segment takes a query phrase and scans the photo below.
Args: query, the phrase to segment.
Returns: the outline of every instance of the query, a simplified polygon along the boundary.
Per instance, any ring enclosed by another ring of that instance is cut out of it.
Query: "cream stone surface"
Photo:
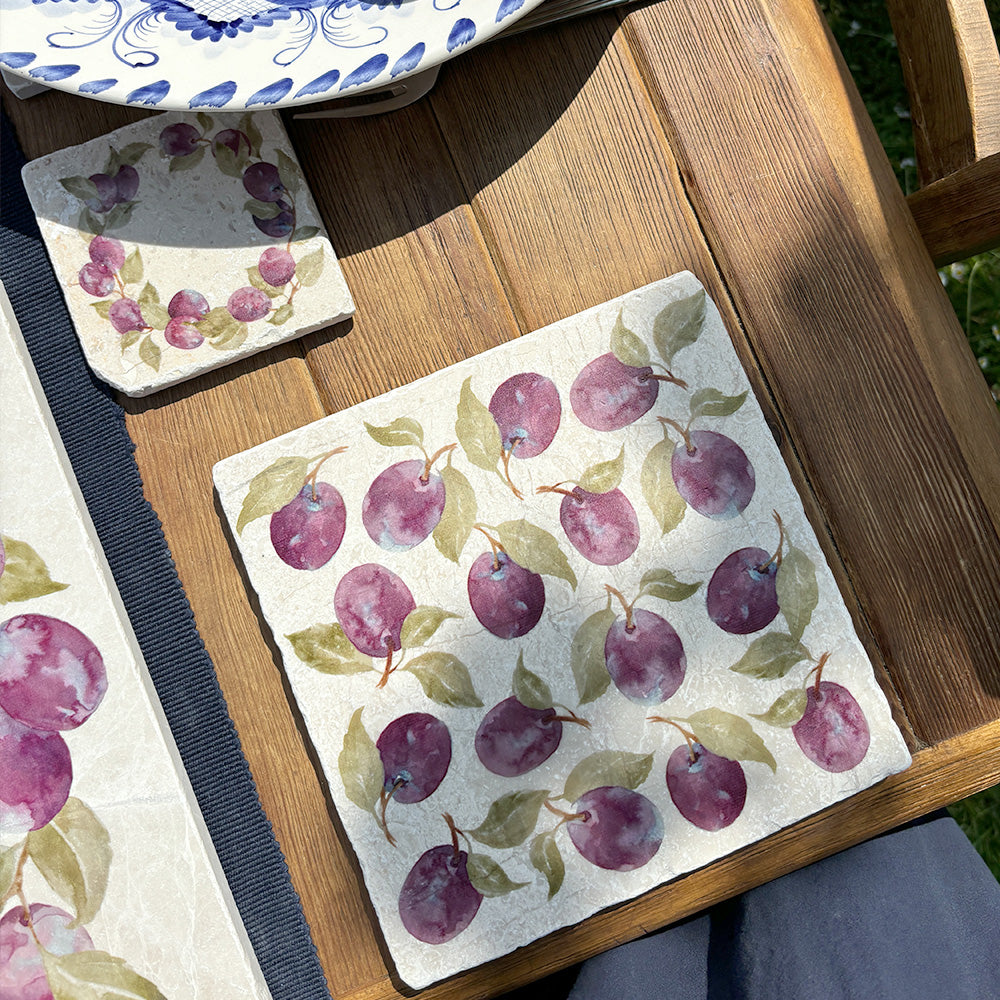
[[[270,997],[216,856],[136,642],[5,295],[0,288],[0,456],[0,534],[30,544],[62,591],[0,604],[0,617],[5,621],[30,613],[64,620],[83,632],[100,649],[108,676],[108,689],[98,708],[82,725],[63,734],[74,764],[70,796],[83,802],[107,832],[111,853],[107,889],[96,915],[84,924],[97,949],[119,958],[171,1000],[266,1000]],[[71,911],[30,860],[25,867],[23,889],[28,903],[50,903]],[[5,849],[24,841],[17,835],[2,845]]]
[[[493,958],[717,859],[906,768],[911,760],[809,522],[717,311],[709,299],[698,340],[675,351],[670,368],[688,387],[661,381],[656,403],[647,414],[622,429],[597,433],[580,422],[570,404],[570,387],[585,364],[607,352],[617,320],[646,344],[655,367],[658,355],[653,331],[664,307],[698,296],[702,288],[691,274],[682,272],[223,461],[213,471],[217,490],[323,767],[400,977],[416,988]],[[477,500],[473,521],[490,528],[522,518],[551,535],[576,577],[575,589],[564,577],[543,573],[546,603],[540,623],[521,638],[500,639],[481,626],[471,609],[466,580],[473,560],[491,547],[475,528],[454,563],[430,538],[405,551],[387,551],[371,540],[360,519],[367,490],[377,474],[392,463],[421,456],[417,447],[389,447],[375,441],[364,426],[385,427],[400,418],[419,421],[427,453],[462,440],[434,469],[450,464],[465,475]],[[643,758],[629,785],[652,802],[662,818],[663,842],[649,863],[628,872],[596,868],[576,850],[559,815],[542,805],[525,838],[496,848],[475,837],[492,804],[513,791],[547,791],[550,805],[572,814],[573,804],[560,797],[576,764],[598,751],[621,751]],[[582,704],[570,654],[575,635],[588,617],[609,606],[621,618],[622,608],[606,589],[609,584],[632,601],[646,572],[668,569],[678,581],[701,584],[693,595],[675,602],[647,594],[635,604],[667,619],[681,636],[686,656],[686,674],[676,693],[660,704],[636,704],[610,684],[601,695]],[[746,401],[729,415],[700,415],[691,426],[723,432],[741,445],[756,471],[756,490],[746,510],[730,520],[713,520],[687,508],[679,525],[664,533],[642,491],[642,468],[665,434],[661,416],[686,424],[693,396],[706,387]],[[784,522],[783,554],[789,566],[793,547],[815,575],[816,605],[801,627],[802,660],[764,679],[730,670],[761,636],[789,632],[784,612],[753,635],[724,633],[707,615],[706,588],[715,568],[731,552],[750,545],[773,553],[780,541],[774,510]],[[394,652],[393,670],[380,688],[385,659],[345,665],[314,669],[300,658],[290,637],[336,621],[333,594],[348,569],[369,562],[387,567],[407,584],[416,605],[436,606],[452,614],[417,648]],[[711,708],[738,718],[756,734],[753,750],[721,742],[742,764],[748,787],[745,807],[732,824],[711,833],[689,823],[672,803],[665,781],[667,758],[685,739],[672,725],[648,721],[652,714],[684,721]],[[343,445],[348,449],[325,460],[318,477],[343,494],[347,527],[339,550],[323,567],[308,572],[288,566],[274,553],[267,516],[247,516],[252,488],[292,455],[310,462]],[[401,922],[397,901],[405,878],[424,850],[452,842],[443,812],[455,818],[461,849],[490,857],[519,888],[484,898],[472,923],[451,940],[432,946],[410,935]],[[476,465],[456,417],[465,380],[485,408],[497,386],[518,372],[542,373],[554,381],[561,399],[561,426],[547,449],[532,459],[510,459],[510,472],[525,497],[518,500],[499,474]],[[446,723],[452,738],[451,767],[433,795],[410,805],[389,800],[385,818],[397,845],[391,846],[379,825],[379,808],[359,805],[357,748],[348,727],[359,719],[372,742],[394,718],[410,712],[428,712]],[[510,695],[518,657],[549,686],[553,702],[589,720],[591,728],[564,723],[560,746],[541,766],[515,778],[498,777],[483,766],[472,747],[485,712]],[[864,711],[871,744],[860,764],[832,774],[806,759],[790,728],[758,720],[784,691],[806,688],[823,653],[830,653],[821,677],[847,687]],[[625,449],[621,489],[632,502],[640,527],[639,549],[617,566],[588,563],[570,543],[559,523],[560,496],[535,489],[578,480],[593,463],[613,460]],[[417,676],[420,656],[447,653],[463,663],[480,706],[457,707],[429,697]],[[534,837],[550,830],[565,868],[565,879],[550,900],[548,880],[528,852]]]
[[[142,396],[350,317],[354,310],[351,295],[278,114],[268,111],[236,116],[168,112],[124,127],[98,139],[33,160],[23,168],[24,183],[88,363],[101,378],[130,395]],[[86,181],[107,171],[116,176],[122,164],[135,170],[139,184],[132,197],[103,211],[88,211]],[[184,311],[167,312],[174,295],[187,288],[201,294],[213,313],[195,325],[197,346],[180,346],[166,321]],[[96,225],[103,237],[119,241],[127,263],[91,295],[81,270],[95,264],[90,250]],[[260,162],[275,165],[287,190],[255,208],[239,171]],[[287,284],[274,288],[253,274],[264,251],[271,247],[290,252],[297,272]],[[263,290],[269,311],[240,324],[226,311],[232,295],[242,288]],[[244,130],[259,133],[260,143],[249,153],[244,139],[230,139],[243,156],[238,165],[226,147],[231,173],[224,172],[212,141],[216,134]],[[265,235],[253,222],[252,212],[277,213],[280,206],[290,206],[295,230],[278,238]],[[161,151],[160,133],[179,125],[200,136],[189,155],[168,156]],[[142,319],[138,329],[123,334],[108,315],[113,304],[127,298],[138,304]]]

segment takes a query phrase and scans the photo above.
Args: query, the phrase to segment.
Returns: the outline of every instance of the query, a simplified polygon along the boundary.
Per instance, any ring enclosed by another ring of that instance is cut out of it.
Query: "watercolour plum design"
[[[389,425],[378,427],[365,423],[366,430],[375,441],[389,447],[418,447],[424,458],[407,460],[392,464],[379,473],[369,487],[362,503],[361,513],[363,525],[370,538],[383,549],[396,552],[410,549],[421,543],[435,531],[444,514],[447,502],[447,490],[443,476],[432,470],[436,462],[457,447],[454,443],[443,446],[430,456],[424,447],[423,427],[416,420],[401,418]]]
[[[551,757],[559,747],[563,733],[563,723],[573,723],[589,729],[591,724],[562,705],[563,715],[557,711],[548,685],[536,674],[526,668],[520,653],[513,677],[514,694],[495,705],[484,717],[475,734],[475,749],[481,763],[492,773],[505,777],[516,777],[535,769]]]
[[[170,173],[196,168],[210,149],[215,165],[224,174],[240,180],[243,190],[252,197],[245,205],[256,228],[273,240],[284,240],[285,246],[265,246],[256,265],[247,269],[247,283],[229,293],[224,304],[212,307],[202,292],[188,288],[174,294],[164,308],[158,291],[146,278],[140,248],[127,251],[120,241],[104,234],[125,224],[139,202],[135,200],[141,176],[136,167],[151,146],[147,143],[133,143],[119,151],[112,149],[104,173],[60,179],[63,186],[83,203],[80,231],[96,234],[88,245],[89,260],[78,271],[79,287],[97,300],[91,304],[119,335],[122,353],[137,346],[138,362],[159,372],[165,346],[183,351],[196,351],[207,342],[216,350],[236,350],[246,342],[252,324],[264,321],[274,326],[282,326],[294,316],[294,299],[301,290],[318,282],[325,264],[321,247],[295,259],[291,245],[316,236],[317,226],[296,227],[295,193],[303,182],[294,161],[280,149],[276,151],[277,164],[260,159],[261,136],[250,115],[242,117],[238,128],[226,128],[211,134],[214,124],[210,115],[198,115],[199,128],[190,122],[176,122],[161,130],[158,140],[160,155],[169,158]]]
[[[716,568],[708,584],[706,598],[709,617],[724,631],[737,635],[744,635],[759,631],[771,623],[779,612],[776,579],[781,563],[784,532],[780,516],[774,514],[779,530],[779,543],[773,554],[757,547],[744,547],[729,554]]]
[[[423,425],[403,415],[384,426],[363,425],[369,436],[382,446],[420,449],[394,463],[375,462],[352,545],[352,563],[339,572],[333,602],[336,625],[315,625],[287,637],[300,661],[330,676],[377,672],[369,710],[386,719],[386,697],[408,696],[406,674],[418,680],[426,697],[446,709],[431,715],[415,700],[377,736],[367,734],[355,709],[338,760],[343,793],[379,828],[380,851],[396,850],[399,919],[409,935],[432,946],[450,941],[466,930],[489,900],[530,884],[512,880],[526,864],[546,883],[551,901],[572,868],[574,879],[637,871],[656,863],[668,830],[699,838],[731,828],[766,792],[777,761],[751,721],[791,730],[780,737],[820,768],[835,772],[857,766],[869,748],[868,719],[846,687],[820,678],[825,654],[805,684],[782,695],[766,713],[747,718],[714,706],[680,715],[674,707],[697,696],[703,670],[725,669],[694,650],[698,628],[721,648],[743,647],[733,670],[750,678],[773,679],[812,657],[802,642],[819,598],[815,568],[804,552],[794,547],[776,511],[777,544],[772,552],[752,545],[726,554],[730,520],[756,526],[757,471],[723,419],[738,411],[748,396],[688,385],[670,371],[674,355],[697,340],[705,312],[700,293],[660,311],[652,340],[661,364],[618,317],[609,352],[584,366],[570,392],[540,371],[519,371],[501,380],[485,406],[465,377],[455,413],[455,444],[425,446]],[[651,568],[636,563],[640,520],[622,483],[635,439],[647,439],[663,437],[646,455],[638,481],[664,536],[690,508],[699,519],[685,525],[719,546],[706,579],[681,581],[667,565],[679,553],[664,541]],[[611,435],[618,454],[586,467],[579,478],[520,490],[516,471],[550,467],[554,454],[533,466],[511,466],[544,453],[567,428],[559,394],[582,424]],[[463,615],[419,604],[404,579],[416,581],[424,552],[406,554],[429,539],[463,572],[469,606]],[[608,749],[619,729],[613,708],[620,696],[644,711],[619,704],[620,716],[646,717],[668,736],[656,752],[658,780],[649,782],[655,754]],[[522,640],[508,693],[497,689],[492,638]],[[492,507],[521,509],[547,527],[556,523],[549,493],[559,494],[559,526],[571,546],[524,518],[491,524],[478,520]],[[575,679],[579,706],[609,698],[596,713],[556,703],[548,683],[562,673]],[[484,815],[469,820],[462,781],[497,790]],[[443,811],[451,838],[424,835],[423,823]],[[450,618],[458,621],[435,647],[415,653]],[[240,519],[251,520],[264,488],[248,493]],[[400,810],[410,802],[427,804],[408,813],[420,819],[403,833]],[[474,530],[488,543],[460,559]],[[691,412],[687,422],[667,416],[682,399]],[[560,579],[576,590],[581,565],[580,599],[568,601]],[[498,852],[511,874],[472,844]],[[470,480],[460,471],[470,465],[488,474]],[[451,650],[474,649],[466,667]],[[721,643],[716,627],[744,641]],[[283,197],[276,184],[258,196]],[[388,554],[371,563],[372,544]],[[601,719],[613,719],[613,731],[601,732]],[[381,690],[396,672],[391,695]],[[679,605],[665,612],[657,600]]]
[[[5,880],[0,907],[14,903],[0,918],[0,995],[29,998],[62,996],[69,982],[73,991],[96,995],[112,982],[134,997],[163,997],[155,986],[119,959],[97,949],[84,924],[96,917],[103,901],[112,855],[108,834],[98,817],[80,800],[70,795],[73,778],[72,756],[62,733],[83,726],[100,706],[109,685],[103,655],[90,638],[72,623],[49,615],[29,612],[0,623],[0,841],[3,846]],[[28,543],[0,535],[0,603],[31,601],[67,588],[52,580],[43,560]],[[72,914],[56,906],[31,901],[25,877],[32,866],[53,891],[73,906]]]
[[[569,489],[565,483],[538,487],[536,492],[562,495],[559,513],[560,524],[573,547],[587,560],[597,565],[608,566],[618,565],[633,555],[639,545],[640,537],[638,518],[630,500],[618,487],[624,473],[624,446],[615,459],[598,463],[588,468],[578,482]]]
[[[32,902],[27,909],[17,906],[7,911],[0,920],[0,996],[21,1000],[48,1000],[53,994],[45,969],[45,964],[40,948],[53,957],[94,950],[94,944],[86,928],[76,925],[73,915],[56,906]]]
[[[382,765],[384,778],[380,798],[380,822],[387,839],[394,844],[386,819],[386,809],[390,801],[406,804],[422,802],[436,791],[448,770],[451,761],[452,749],[451,736],[447,727],[441,720],[428,713],[409,713],[395,719],[385,727],[376,742]]]
[[[647,864],[657,852],[662,842],[664,831],[662,817],[650,799],[636,791],[618,786],[605,786],[590,790],[573,803],[574,815],[567,823],[569,836],[574,846],[586,860],[603,869],[622,872],[635,870]]]

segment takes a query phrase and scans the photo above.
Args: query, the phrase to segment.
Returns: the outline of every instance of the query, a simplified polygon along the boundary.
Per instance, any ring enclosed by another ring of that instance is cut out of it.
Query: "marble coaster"
[[[239,118],[170,112],[126,126],[106,136],[27,163],[22,177],[88,363],[101,378],[130,395],[141,396],[350,317],[355,309],[339,265],[277,113],[248,113]]]
[[[181,762],[6,297],[0,287],[0,705],[0,996],[129,997],[138,1000],[268,1000],[269,994],[199,812]]]
[[[682,272],[220,462],[213,471],[217,492],[321,762],[400,977],[416,988],[491,959],[703,866],[907,767],[910,757],[718,312],[693,275]]]

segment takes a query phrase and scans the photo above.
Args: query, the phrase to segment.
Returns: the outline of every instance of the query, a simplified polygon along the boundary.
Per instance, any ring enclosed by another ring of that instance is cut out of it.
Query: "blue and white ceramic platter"
[[[234,111],[317,102],[384,87],[404,77],[432,67],[489,38],[538,5],[541,0],[159,0],[0,0],[0,66],[28,80],[108,102],[165,109]]]

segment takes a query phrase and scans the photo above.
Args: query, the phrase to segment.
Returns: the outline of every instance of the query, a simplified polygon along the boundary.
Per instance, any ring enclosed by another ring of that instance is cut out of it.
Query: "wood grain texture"
[[[919,178],[923,187],[1000,150],[1000,57],[984,0],[887,0],[910,102]]]
[[[973,467],[965,451],[997,454],[998,420],[985,388],[968,377],[975,369],[939,286],[928,299],[930,263],[919,244],[906,246],[907,232],[883,228],[891,214],[908,218],[901,192],[853,181],[853,174],[887,169],[884,160],[843,162],[843,136],[828,133],[819,104],[836,104],[836,80],[808,40],[827,37],[817,12],[800,6],[792,37],[781,34],[786,5],[733,2],[725,20],[702,12],[696,4],[658,4],[627,15],[626,27],[668,130],[692,199],[750,340],[837,539],[838,549],[919,738],[931,743],[994,718],[1000,708],[1000,552],[996,498],[1000,493],[1000,467]],[[963,395],[975,401],[974,441],[959,445],[935,387],[935,366],[951,369],[962,374]],[[896,263],[881,259],[879,247],[896,245]],[[915,300],[927,311],[914,315]]]
[[[394,978],[354,860],[210,489],[215,460],[683,268],[692,270],[713,295],[766,413],[900,724],[918,751],[911,770],[714,865],[424,993],[436,1000],[490,997],[634,937],[1000,780],[1000,543],[1000,423],[851,82],[811,2],[673,0],[624,14],[603,14],[476,50],[445,66],[430,99],[381,118],[286,123],[359,308],[355,320],[125,406],[147,495],[159,516],[336,998],[387,1000],[411,993]],[[102,134],[144,113],[53,93],[7,107],[29,158]]]
[[[910,195],[907,200],[923,240],[935,264],[939,266],[1000,246],[1000,153],[994,153],[929,184]]]

